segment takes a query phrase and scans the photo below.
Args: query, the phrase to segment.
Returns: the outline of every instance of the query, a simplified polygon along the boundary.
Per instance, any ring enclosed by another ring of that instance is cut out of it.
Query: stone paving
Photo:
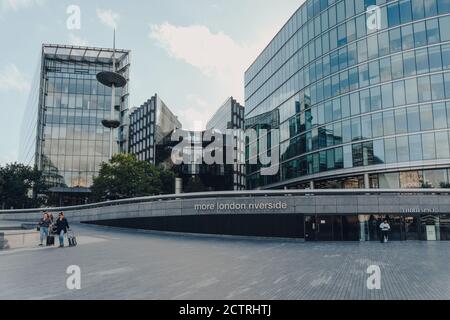
[[[260,299],[331,299],[335,300],[376,299],[450,299],[450,242],[394,242],[383,245],[379,243],[308,243],[270,240],[251,240],[165,235],[88,226],[75,225],[80,245],[75,248],[35,248],[24,250],[0,252],[0,299],[174,299],[178,300],[217,299],[245,300]],[[82,277],[81,290],[71,291],[66,288],[66,268],[71,265],[81,266]],[[370,265],[380,265],[382,290],[368,290],[366,284],[369,275],[365,272]]]

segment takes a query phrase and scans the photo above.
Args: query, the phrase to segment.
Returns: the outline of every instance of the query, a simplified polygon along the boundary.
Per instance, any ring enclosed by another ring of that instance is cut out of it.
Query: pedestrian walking
[[[65,217],[63,212],[61,212],[56,222],[57,232],[57,233],[59,237],[59,242],[60,246],[58,247],[63,248],[64,246],[64,237],[67,232],[70,228],[67,220]]]

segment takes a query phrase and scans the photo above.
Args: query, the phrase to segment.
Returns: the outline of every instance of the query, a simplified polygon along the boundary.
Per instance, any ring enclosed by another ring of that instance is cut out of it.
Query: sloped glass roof
[[[61,45],[43,44],[43,53],[48,57],[58,59],[72,60],[77,61],[100,62],[108,63],[111,62],[113,55],[113,49],[109,48],[97,48],[89,47],[71,46]],[[116,57],[117,61],[119,61],[129,54],[130,50],[116,49]]]

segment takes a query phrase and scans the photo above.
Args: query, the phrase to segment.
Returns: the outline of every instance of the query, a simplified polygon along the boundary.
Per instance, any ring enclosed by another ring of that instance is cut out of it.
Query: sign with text
[[[205,211],[203,212],[212,211],[258,211],[258,210],[262,211],[273,210],[275,211],[286,210],[288,207],[287,203],[281,201],[275,202],[269,202],[261,201],[263,202],[247,203],[231,202],[223,203],[219,202],[215,203],[201,204],[195,204],[194,207],[196,211]]]

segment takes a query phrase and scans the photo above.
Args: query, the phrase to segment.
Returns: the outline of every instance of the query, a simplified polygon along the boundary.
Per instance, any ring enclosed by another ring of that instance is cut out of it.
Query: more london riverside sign
[[[283,211],[288,209],[288,203],[281,201],[269,202],[271,201],[262,201],[260,202],[249,203],[237,202],[222,202],[199,204],[195,204],[194,209],[199,212],[207,212],[234,211],[247,211],[245,212],[254,211],[263,211],[267,210],[278,211]]]

